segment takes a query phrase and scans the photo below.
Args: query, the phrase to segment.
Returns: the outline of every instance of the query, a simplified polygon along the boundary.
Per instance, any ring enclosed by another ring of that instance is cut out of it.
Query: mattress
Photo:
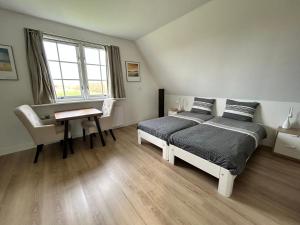
[[[224,168],[229,170],[232,175],[236,175],[241,174],[245,167],[248,159],[255,150],[262,139],[266,137],[266,132],[263,126],[252,122],[239,121],[231,119],[219,117],[212,118],[213,119],[203,123],[177,132],[171,135],[169,140],[171,144],[189,152]]]
[[[138,129],[139,129],[152,135],[166,141],[168,144],[168,142],[170,135],[178,131],[203,123],[203,122],[213,118],[213,116],[212,115],[208,115],[196,113],[188,112],[181,112],[176,115],[163,117],[149,120],[143,121],[138,124]]]

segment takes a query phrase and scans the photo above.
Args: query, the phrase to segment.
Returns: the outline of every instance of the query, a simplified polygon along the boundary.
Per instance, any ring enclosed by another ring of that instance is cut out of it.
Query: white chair
[[[23,105],[16,108],[15,111],[16,116],[18,117],[30,134],[34,142],[37,147],[36,154],[34,160],[35,164],[38,160],[39,155],[42,150],[44,145],[53,143],[58,142],[64,140],[64,125],[56,125],[54,121],[42,122],[38,116],[32,108],[28,105]],[[73,152],[72,143],[72,139],[69,139],[69,146],[72,154]],[[69,131],[69,137],[71,137],[71,133]]]
[[[99,122],[101,127],[101,130],[105,132],[106,136],[107,135],[107,131],[109,131],[114,141],[116,141],[112,128],[113,122],[114,108],[116,100],[112,99],[105,99],[103,103],[102,109],[103,115],[99,118]],[[83,137],[84,141],[85,139],[86,134],[90,136],[90,148],[93,148],[93,137],[98,131],[96,125],[94,121],[87,120],[83,120],[81,124],[82,126],[83,133]]]

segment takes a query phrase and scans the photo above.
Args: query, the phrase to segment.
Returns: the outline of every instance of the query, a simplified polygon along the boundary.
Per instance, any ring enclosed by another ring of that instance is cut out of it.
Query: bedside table
[[[288,157],[300,160],[300,129],[294,128],[286,129],[282,129],[281,127],[277,129],[277,136],[274,148],[274,153],[280,154]]]
[[[172,108],[168,110],[168,116],[175,115],[177,115],[178,111],[179,113],[178,109],[174,108]]]

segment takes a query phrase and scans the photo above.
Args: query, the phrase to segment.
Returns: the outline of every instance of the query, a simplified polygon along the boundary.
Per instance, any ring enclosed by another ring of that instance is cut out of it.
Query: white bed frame
[[[139,129],[138,130],[138,144],[141,144],[143,139],[161,148],[162,148],[162,155],[163,159],[174,165],[175,160],[175,156],[206,172],[210,174],[219,179],[218,192],[222,195],[226,197],[230,197],[232,193],[234,182],[235,176],[231,174],[229,170],[215,164],[195,155],[173,145],[168,146],[166,141],[154,136]]]
[[[161,148],[162,148],[162,156],[164,160],[169,160],[169,145],[168,147],[167,142],[161,139],[143,131],[139,129],[138,130],[138,144],[141,144],[143,139]]]
[[[233,186],[236,176],[231,174],[230,171],[204,159],[186,151],[173,145],[170,145],[168,151],[169,149],[169,163],[173,164],[174,166],[175,156],[181,159],[202,170],[210,174],[219,179],[218,190],[218,192],[222,195],[226,197],[230,197],[232,193]]]

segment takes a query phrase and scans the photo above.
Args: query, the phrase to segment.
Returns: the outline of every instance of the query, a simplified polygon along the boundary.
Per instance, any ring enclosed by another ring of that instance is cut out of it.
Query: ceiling
[[[0,8],[7,9],[25,14],[66,24],[114,36],[135,40],[185,14],[208,1],[209,0],[25,0],[0,0]]]

